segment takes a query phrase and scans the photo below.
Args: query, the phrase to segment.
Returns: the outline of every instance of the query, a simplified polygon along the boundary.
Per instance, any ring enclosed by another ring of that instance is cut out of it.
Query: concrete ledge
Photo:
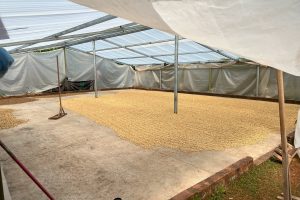
[[[188,200],[192,199],[193,196],[197,194],[201,199],[204,199],[214,191],[218,186],[227,184],[231,181],[238,177],[242,174],[250,169],[253,165],[253,158],[251,157],[246,157],[242,159],[231,165],[211,176],[206,179],[187,189],[178,194],[170,199],[171,200]]]

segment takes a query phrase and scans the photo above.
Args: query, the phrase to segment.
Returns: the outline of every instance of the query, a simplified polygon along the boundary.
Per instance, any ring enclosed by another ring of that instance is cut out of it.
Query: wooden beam
[[[285,118],[285,102],[284,89],[283,72],[279,70],[277,70],[277,84],[278,90],[279,110],[280,124],[281,142],[282,152],[283,174],[283,178],[284,200],[291,200],[291,190],[290,186],[291,186],[289,174],[289,167],[288,162],[289,162],[288,158],[287,145],[287,140]]]

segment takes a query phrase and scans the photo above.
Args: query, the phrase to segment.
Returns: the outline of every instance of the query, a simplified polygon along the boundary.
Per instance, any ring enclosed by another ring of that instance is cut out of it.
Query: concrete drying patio
[[[66,109],[68,116],[56,121],[51,121],[47,119],[58,112],[57,98],[42,98],[38,101],[13,105],[4,105],[0,107],[14,109],[16,117],[29,121],[14,128],[1,130],[0,136],[3,141],[49,190],[59,200],[93,200],[97,199],[112,200],[116,197],[133,200],[139,199],[152,200],[163,200],[168,199],[185,189],[212,175],[216,172],[246,156],[251,156],[255,159],[277,146],[280,142],[280,134],[271,134],[263,141],[257,144],[219,151],[184,152],[165,148],[145,149],[130,142],[119,138],[115,132],[96,123],[83,116]],[[1,149],[1,160],[3,160],[4,168],[13,200],[40,200],[47,199],[31,181]],[[94,94],[82,94],[78,96],[91,96]],[[100,92],[104,95],[112,92]]]

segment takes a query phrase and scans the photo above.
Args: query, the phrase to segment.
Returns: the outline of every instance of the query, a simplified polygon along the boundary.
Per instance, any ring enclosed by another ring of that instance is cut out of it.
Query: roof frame
[[[167,54],[163,54],[155,55],[151,55],[143,56],[145,55],[130,57],[127,58],[121,57],[114,58],[114,60],[127,59],[143,58],[147,58],[148,57],[154,59],[156,59],[156,57],[166,56],[170,56],[174,55],[174,53],[171,53]],[[190,55],[197,54],[206,53],[210,53],[213,51],[198,51],[196,52],[186,52],[177,54],[180,56],[181,55]],[[164,61],[164,63],[169,63],[165,61]]]
[[[64,47],[67,49],[69,49],[73,51],[77,51],[79,52],[86,53],[92,56],[94,55],[93,53],[84,51],[70,46],[68,47]],[[100,58],[108,60],[113,61],[119,64],[128,65],[128,64],[121,62],[123,61],[117,61],[119,60],[115,59],[106,58],[96,54],[95,56]]]
[[[110,15],[106,15],[104,16],[91,21],[81,24],[71,28],[65,30],[51,35],[43,38],[42,39],[56,39],[60,36],[83,29],[94,25],[108,21],[113,19],[117,17]],[[9,52],[17,52],[20,50],[35,44],[40,43],[35,41],[35,42],[28,43],[14,49]]]
[[[36,47],[31,48],[21,49],[16,52],[11,52],[10,50],[10,53],[24,52],[35,51],[50,48],[60,48],[67,47],[79,44],[90,42],[96,40],[102,40],[108,38],[115,37],[128,34],[142,31],[151,29],[142,25],[137,25],[133,23],[130,24],[128,24],[121,26],[109,29],[105,31],[99,32],[100,34],[89,36],[91,37],[71,39],[66,41],[55,43],[53,44]]]
[[[114,47],[107,48],[101,49],[96,50],[96,52],[101,51],[112,50],[119,49],[127,47],[128,48],[133,47],[137,47],[146,45],[157,44],[168,42],[174,41],[174,39],[170,39],[166,40],[160,40],[153,42],[149,42],[139,43],[135,44],[127,45],[122,46],[122,45]],[[181,38],[182,41],[185,38]],[[92,50],[88,52],[93,52]]]
[[[102,40],[104,41],[111,44],[116,46],[119,47],[120,47],[135,53],[138,54],[142,55],[140,56],[148,57],[161,62],[164,63],[169,63],[163,60],[158,58],[152,57],[146,54],[136,50],[126,47],[123,46],[111,41],[104,39]]]
[[[108,29],[100,31],[77,34],[70,35],[66,35],[66,34],[86,28],[91,26],[111,20],[117,18],[114,16],[106,15],[99,18],[76,26],[40,39],[23,41],[6,43],[0,44],[0,47],[23,45],[8,51],[11,53],[26,52],[39,50],[49,48],[62,48],[89,42],[93,41],[102,40],[106,42],[115,46],[110,48],[100,49],[96,50],[96,52],[118,49],[125,49],[129,51],[140,55],[141,56],[129,57],[127,59],[142,58],[151,58],[163,63],[169,63],[164,60],[156,57],[165,56],[170,56],[174,54],[149,55],[130,47],[136,47],[146,45],[157,44],[161,43],[174,41],[174,39],[170,39],[151,42],[147,42],[129,45],[122,45],[106,39],[110,38],[124,35],[143,31],[151,29],[151,28],[141,25],[134,23],[129,23],[121,26]],[[221,51],[202,44],[198,43],[200,45],[210,50],[210,51],[180,53],[179,55],[193,54],[214,52],[231,60],[238,60],[226,54]],[[69,38],[69,40],[47,45],[29,48],[28,47],[38,43],[52,41],[60,40],[64,40]],[[115,60],[125,59],[127,58],[120,57],[112,59]],[[185,38],[180,38],[181,41]],[[87,53],[91,53],[88,50]]]
[[[90,36],[94,36],[102,34],[108,34],[114,31],[120,30],[120,28],[123,28],[128,26],[135,25],[135,23],[130,23],[118,27],[114,27],[109,29],[93,32],[92,32],[77,34],[70,35],[57,37],[55,38],[46,38],[30,40],[23,41],[13,42],[4,43],[0,44],[0,47],[5,47],[21,45],[26,44],[30,44],[34,42],[36,44],[44,42],[48,42],[52,41],[68,39],[77,38],[85,38]],[[8,52],[13,53],[19,52],[19,50],[11,50]]]
[[[134,53],[139,54],[142,56],[131,57],[129,58],[128,56],[128,59],[141,58],[146,58],[146,57],[165,63],[170,64],[170,63],[162,59],[156,57],[165,56],[170,56],[175,54],[166,54],[156,55],[154,56],[146,54],[135,49],[130,48],[130,47],[146,45],[148,44],[149,45],[149,41],[148,43],[143,43],[130,45],[124,46],[121,45],[106,39],[102,40],[117,47],[107,48],[110,49],[125,49]],[[196,52],[181,53],[177,55],[181,55],[195,54],[202,53],[207,53],[214,52],[218,54],[231,60],[233,60],[237,61],[236,59],[228,55],[223,53],[219,50],[214,49],[205,45],[198,43],[196,44],[198,44],[210,50],[211,51],[201,51],[194,53]],[[165,40],[162,42],[154,42],[150,43],[151,44],[158,43],[162,43],[167,41]],[[104,49],[96,51],[99,52],[104,51]],[[126,59],[124,58],[113,58],[116,59]],[[180,40],[185,39],[180,37]],[[169,41],[174,41],[174,39],[172,40],[166,40]]]

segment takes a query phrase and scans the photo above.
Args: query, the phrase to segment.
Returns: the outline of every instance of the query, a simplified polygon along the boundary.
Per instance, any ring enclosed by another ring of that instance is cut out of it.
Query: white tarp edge
[[[300,32],[300,4],[299,0],[274,0],[270,1],[254,0],[233,0],[229,1],[219,0],[214,0],[210,1],[204,0],[108,0],[71,0],[86,6],[154,28],[171,33],[176,33],[181,36],[210,46],[231,52],[262,64],[276,68],[300,77],[300,42],[299,38]]]

